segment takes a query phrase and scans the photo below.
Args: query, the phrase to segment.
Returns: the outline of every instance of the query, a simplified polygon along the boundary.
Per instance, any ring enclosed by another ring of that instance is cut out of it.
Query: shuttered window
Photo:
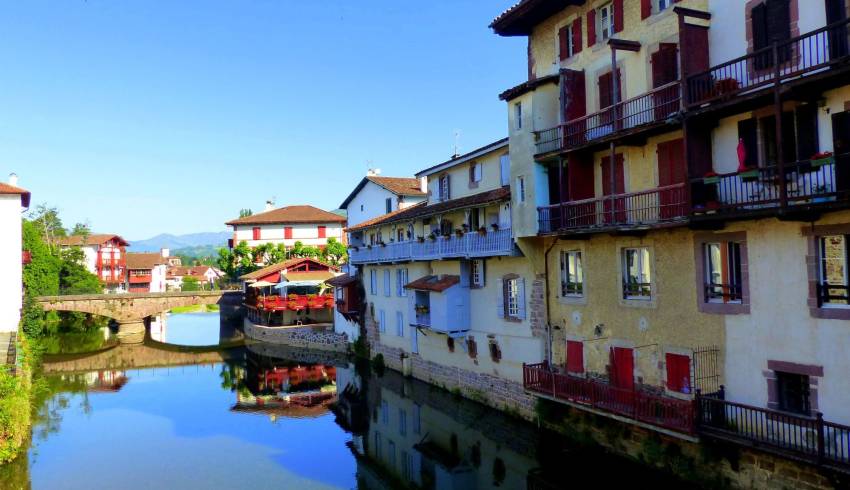
[[[765,2],[753,7],[751,11],[751,22],[753,50],[757,51],[768,47],[775,43],[781,43],[791,38],[790,15],[790,0],[766,0]],[[773,51],[768,51],[755,58],[754,63],[755,68],[760,70],[774,66]],[[789,61],[791,54],[790,46],[782,45],[778,51],[779,63]]]
[[[260,240],[261,238],[261,228],[259,227],[254,227],[252,230],[253,240]]]
[[[687,394],[691,393],[690,362],[690,358],[685,355],[666,353],[667,388],[672,391]]]
[[[745,166],[753,168],[757,167],[759,162],[757,136],[757,125],[755,119],[746,119],[738,122],[738,134],[739,138],[743,143],[746,154],[745,162]]]
[[[293,228],[291,227],[285,227],[284,230],[284,238],[287,239],[292,239],[293,237]]]
[[[583,343],[579,341],[572,341],[568,340],[566,343],[566,363],[567,371],[571,373],[584,373]]]

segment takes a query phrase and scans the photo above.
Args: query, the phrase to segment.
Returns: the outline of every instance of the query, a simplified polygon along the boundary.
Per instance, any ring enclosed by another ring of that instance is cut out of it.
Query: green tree
[[[239,213],[239,217],[242,218],[248,217],[253,215],[253,211],[252,210],[247,208],[242,208]]]
[[[91,235],[91,225],[87,222],[82,223],[76,223],[72,229],[70,233],[71,236],[78,236],[87,237]]]
[[[240,241],[233,249],[221,248],[219,251],[219,256],[217,260],[218,267],[232,278],[235,279],[244,274],[254,271],[258,268],[254,263],[254,257],[251,249],[245,241]]]
[[[200,285],[198,279],[193,277],[184,277],[182,283],[181,291],[200,291]]]
[[[28,218],[36,227],[44,240],[51,248],[55,243],[56,238],[65,236],[65,231],[58,212],[58,208],[54,207],[50,207],[45,203],[41,203],[28,213]]]
[[[43,239],[42,230],[39,225],[31,221],[26,220],[22,223],[23,243],[23,249],[29,251],[31,255],[31,262],[23,267],[23,281],[26,294],[33,296],[56,295],[59,291],[59,273],[61,266],[59,258],[52,254],[50,249]]]
[[[329,262],[335,264],[341,264],[347,262],[347,248],[335,238],[332,237],[327,239],[327,244],[323,252],[323,257]]]

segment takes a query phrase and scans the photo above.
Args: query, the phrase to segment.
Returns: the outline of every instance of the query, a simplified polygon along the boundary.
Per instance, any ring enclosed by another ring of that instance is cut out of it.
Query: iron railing
[[[680,81],[674,81],[635,97],[624,100],[594,113],[568,121],[554,128],[536,132],[536,150],[538,154],[559,150],[568,150],[620,132],[652,124],[663,123],[680,111]]]
[[[831,65],[848,58],[848,39],[850,19],[846,19],[821,28],[717,65],[704,72],[687,77],[688,106],[700,105],[719,100],[724,100],[746,92],[752,92],[767,85],[814,73]]]
[[[847,185],[836,179],[836,162],[843,162],[846,158],[828,158],[828,163],[818,164],[819,160],[806,160],[785,164],[782,169],[777,165],[761,167],[744,172],[737,172],[713,175],[691,180],[692,188],[693,212],[698,213],[754,210],[781,206],[783,197],[783,184],[785,197],[788,206],[827,202],[846,197],[848,193]]]
[[[724,400],[720,398],[697,395],[697,423],[700,433],[788,453],[815,463],[837,465],[850,467],[850,427],[826,421],[820,413],[816,413],[814,417],[777,411]]]
[[[675,398],[640,390],[621,388],[601,382],[552,371],[545,362],[537,364],[523,364],[523,384],[525,389],[534,392],[618,415],[659,427],[689,434],[694,433],[694,405],[692,400]]]
[[[438,236],[401,242],[392,242],[384,245],[363,246],[349,248],[349,258],[352,264],[379,262],[391,262],[413,260],[433,260],[448,257],[466,258],[471,257],[481,257],[495,255],[510,255],[513,251],[513,244],[510,228],[502,228],[497,230],[489,230],[484,233],[473,231],[465,233],[460,236],[454,233],[448,236]]]
[[[687,216],[688,208],[685,184],[676,184],[643,191],[561,203],[538,208],[539,229],[541,233],[551,233],[563,230],[569,230],[649,225],[678,220]]]

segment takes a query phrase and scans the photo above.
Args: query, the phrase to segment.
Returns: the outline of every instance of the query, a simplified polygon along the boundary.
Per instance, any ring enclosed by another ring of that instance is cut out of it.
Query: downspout
[[[548,259],[548,254],[557,243],[559,239],[556,236],[551,245],[544,251],[544,267],[545,295],[544,301],[545,305],[545,317],[547,336],[546,361],[550,366],[552,362],[552,338],[550,316],[550,301],[549,296],[550,292],[549,288]]]

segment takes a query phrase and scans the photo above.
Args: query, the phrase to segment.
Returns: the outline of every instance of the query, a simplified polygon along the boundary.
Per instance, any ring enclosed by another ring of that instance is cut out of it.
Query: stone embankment
[[[244,333],[247,338],[265,342],[309,349],[314,349],[338,352],[347,352],[349,344],[347,335],[335,333],[328,325],[314,326],[302,326],[268,327],[255,324],[245,318],[244,323]]]

